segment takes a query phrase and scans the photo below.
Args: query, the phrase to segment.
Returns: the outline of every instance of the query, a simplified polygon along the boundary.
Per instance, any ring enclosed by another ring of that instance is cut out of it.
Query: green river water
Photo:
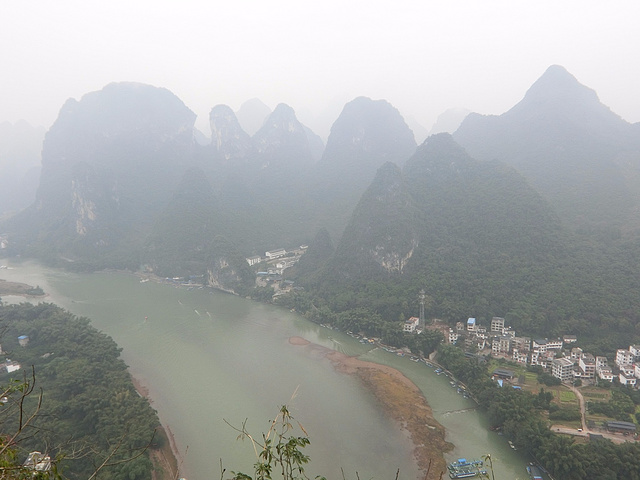
[[[457,447],[445,457],[450,461],[460,457],[475,458],[490,452],[497,480],[525,479],[527,459],[509,447],[506,439],[488,430],[484,416],[475,410],[474,403],[458,394],[445,376],[438,376],[427,366],[360,343],[347,335],[318,326],[287,310],[207,289],[190,289],[151,282],[141,283],[137,276],[120,273],[75,274],[47,268],[33,262],[3,262],[9,269],[0,270],[0,278],[41,286],[48,294],[46,300],[57,304],[78,315],[89,317],[94,326],[112,337],[122,349],[122,355],[132,374],[147,387],[161,421],[173,434],[182,457],[181,474],[191,480],[220,478],[220,460],[227,469],[249,471],[255,459],[250,442],[236,441],[237,434],[224,420],[239,426],[246,418],[248,430],[256,434],[265,431],[282,404],[288,404],[294,416],[309,434],[311,444],[307,449],[312,460],[307,469],[308,476],[323,475],[330,479],[342,478],[343,470],[347,479],[382,479],[393,479],[399,467],[401,479],[413,480],[418,477],[409,439],[381,410],[375,399],[354,377],[335,372],[329,361],[305,348],[288,344],[290,336],[301,336],[312,342],[400,370],[422,390],[438,421],[446,428],[448,440]],[[25,301],[17,297],[2,297],[5,302]]]

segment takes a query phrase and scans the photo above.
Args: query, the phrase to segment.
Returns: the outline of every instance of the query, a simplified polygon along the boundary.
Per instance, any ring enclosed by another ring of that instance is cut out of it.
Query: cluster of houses
[[[284,270],[296,264],[300,258],[305,252],[308,247],[307,245],[302,245],[297,248],[288,251],[283,248],[278,248],[268,251],[266,251],[264,256],[255,256],[247,257],[246,260],[251,267],[262,263],[266,263],[267,267],[266,271],[257,272],[260,275],[282,275]]]
[[[0,369],[4,369],[8,373],[12,373],[17,371],[21,369],[21,365],[18,363],[6,357],[5,361],[0,363]],[[18,336],[19,345],[23,347],[27,346],[29,342],[29,337],[25,335]],[[0,355],[4,354],[4,353],[0,344]]]
[[[602,356],[594,356],[578,347],[568,348],[571,344],[577,342],[576,335],[565,335],[561,338],[551,339],[539,339],[527,337],[519,337],[511,327],[505,326],[505,320],[501,317],[492,317],[490,329],[478,324],[475,318],[468,318],[466,325],[459,321],[454,328],[448,328],[448,342],[454,344],[464,343],[465,349],[477,348],[480,352],[490,350],[493,356],[505,358],[526,365],[538,365],[563,382],[570,383],[578,379],[586,383],[594,383],[597,378],[611,382],[615,377],[624,385],[636,386],[640,375],[640,346],[631,345],[627,350],[620,349],[616,351],[615,367],[609,366],[607,358]],[[405,331],[409,328],[405,322]]]

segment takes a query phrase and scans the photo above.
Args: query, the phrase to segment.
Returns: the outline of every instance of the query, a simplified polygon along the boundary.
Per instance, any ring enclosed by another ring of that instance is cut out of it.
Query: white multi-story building
[[[457,332],[457,330],[452,329],[454,328],[449,328],[449,333],[448,340],[450,344],[456,344],[457,341],[459,337],[459,335]]]
[[[634,356],[634,361],[640,361],[640,345],[630,345],[629,348],[630,353]]]
[[[281,248],[278,248],[273,250],[265,252],[265,256],[270,260],[271,260],[282,257],[283,256],[287,253],[285,249]]]
[[[533,365],[538,365],[539,356],[539,352],[537,351],[531,351],[530,358],[530,364]]]
[[[516,334],[515,330],[514,330],[510,327],[505,327],[503,330],[503,334],[504,336],[508,336],[512,338],[515,338]]]
[[[547,348],[547,343],[546,339],[534,339],[532,342],[532,350],[539,353],[546,352]]]
[[[611,367],[608,366],[608,361],[606,357],[602,356],[596,356],[595,359],[596,371],[597,375],[600,379],[605,380],[610,382],[613,381],[613,373]]]
[[[518,349],[514,348],[512,354],[513,360],[518,363],[521,363],[526,365],[528,360],[528,352],[520,352]]]
[[[627,364],[629,365],[624,365],[620,367],[620,372],[625,375],[630,376],[635,376],[635,365],[633,364]]]
[[[563,346],[563,342],[562,339],[554,339],[550,340],[545,338],[546,339],[534,339],[532,342],[532,350],[540,352],[544,352],[548,350],[561,350]]]
[[[505,326],[505,322],[504,318],[500,317],[493,317],[491,321],[491,332],[496,332],[502,334]]]
[[[587,379],[594,379],[596,372],[596,364],[594,356],[592,354],[586,353],[581,356],[578,362],[578,367],[580,371],[580,377]]]
[[[634,360],[633,354],[629,350],[619,349],[616,352],[616,359],[615,361],[617,366],[620,367],[632,364]]]
[[[487,340],[488,338],[486,327],[478,326],[476,326],[475,335],[479,338],[484,339],[482,340]]]
[[[551,362],[552,374],[553,376],[560,379],[563,382],[571,382],[574,377],[574,361],[568,358],[564,357],[562,358],[555,359]]]
[[[621,384],[624,385],[635,386],[637,380],[635,376],[626,374],[622,372],[621,372],[618,377]]]
[[[571,353],[570,355],[571,359],[577,360],[581,358],[583,353],[583,351],[582,349],[578,347],[575,347],[571,349]]]
[[[515,336],[512,341],[513,345],[513,348],[518,350],[519,351],[523,352],[527,352],[531,350],[531,338],[529,337],[519,337]]]
[[[415,332],[419,324],[419,318],[417,317],[412,317],[405,321],[403,328],[403,331],[411,333]]]
[[[262,257],[258,256],[254,256],[246,258],[246,260],[250,266],[260,263]]]
[[[476,319],[474,318],[468,318],[467,323],[467,331],[468,331],[472,332],[476,330]]]
[[[608,361],[607,357],[603,356],[597,356],[595,357],[596,365],[596,369],[604,367],[608,367]]]
[[[555,358],[555,353],[552,351],[548,351],[541,354],[538,360],[539,365],[540,365],[544,368],[551,368],[552,363]]]
[[[507,336],[501,336],[497,337],[494,337],[492,344],[492,353],[497,355],[502,354],[508,354],[511,348],[511,337]]]
[[[563,340],[560,338],[555,339],[547,340],[547,350],[561,350],[563,347]]]
[[[614,377],[613,372],[611,368],[607,366],[603,366],[605,367],[600,367],[597,372],[600,379],[607,381],[612,382]]]

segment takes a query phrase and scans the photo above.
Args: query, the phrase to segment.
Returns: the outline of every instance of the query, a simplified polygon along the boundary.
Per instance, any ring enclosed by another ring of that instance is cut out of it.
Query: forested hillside
[[[531,87],[520,102],[504,114],[497,116],[468,115],[454,135],[455,140],[466,148],[470,155],[480,160],[499,160],[515,167],[553,206],[566,225],[584,235],[604,237],[616,236],[638,230],[637,217],[634,212],[640,202],[640,128],[625,121],[600,102],[596,92],[583,85],[561,66],[553,65]]]
[[[163,276],[199,276],[213,286],[249,295],[255,275],[243,259],[276,248],[309,244],[308,257],[285,274],[305,288],[306,301],[327,316],[348,312],[394,324],[416,313],[418,291],[427,291],[427,315],[454,322],[472,315],[481,319],[501,315],[522,331],[547,335],[569,331],[610,346],[612,336],[639,335],[640,294],[637,209],[640,205],[640,129],[619,118],[562,67],[552,66],[533,84],[520,103],[501,116],[468,115],[454,135],[434,135],[417,149],[413,134],[398,111],[386,101],[359,97],[346,104],[334,123],[324,152],[319,138],[298,120],[294,111],[285,104],[278,105],[251,137],[244,131],[230,107],[219,105],[210,110],[211,144],[196,144],[193,113],[171,92],[146,85],[116,83],[65,104],[44,142],[42,175],[36,203],[1,226],[7,254],[29,256],[72,269],[143,268]]]
[[[19,431],[18,425],[36,412],[35,416],[10,448],[16,450],[16,460],[20,465],[31,451],[40,451],[51,457],[65,478],[83,480],[89,478],[108,457],[111,465],[102,470],[104,478],[124,480],[150,480],[152,469],[148,449],[158,447],[164,439],[155,431],[160,422],[147,400],[138,395],[134,388],[125,364],[119,357],[120,351],[113,340],[90,326],[88,319],[78,318],[52,304],[22,305],[0,306],[0,322],[3,357],[21,365],[21,370],[10,373],[4,368],[0,378],[0,383],[7,392],[7,399],[0,413],[0,433],[5,439]],[[36,387],[19,405],[22,391],[15,389],[25,380]],[[28,345],[19,346],[18,336],[28,336]],[[41,406],[38,411],[39,393],[43,395]]]
[[[328,322],[337,314],[362,310],[387,321],[398,321],[418,313],[418,291],[424,288],[427,294],[426,315],[454,323],[471,316],[485,322],[493,316],[504,316],[518,331],[546,336],[569,331],[580,334],[584,341],[594,341],[597,352],[609,351],[615,342],[624,342],[640,333],[637,292],[638,282],[629,276],[632,272],[607,251],[584,247],[570,230],[564,228],[548,202],[527,184],[526,180],[512,168],[497,162],[480,162],[471,158],[447,133],[429,138],[407,162],[403,171],[392,165],[384,165],[362,198],[333,256],[328,259],[321,275],[300,275],[299,279],[317,299],[316,305],[326,305],[325,317]]]

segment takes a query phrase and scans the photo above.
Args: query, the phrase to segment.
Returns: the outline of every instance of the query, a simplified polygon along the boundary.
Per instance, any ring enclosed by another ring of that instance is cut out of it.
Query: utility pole
[[[423,289],[419,292],[420,310],[419,319],[419,323],[420,327],[425,328],[424,308],[426,293],[424,289]]]

